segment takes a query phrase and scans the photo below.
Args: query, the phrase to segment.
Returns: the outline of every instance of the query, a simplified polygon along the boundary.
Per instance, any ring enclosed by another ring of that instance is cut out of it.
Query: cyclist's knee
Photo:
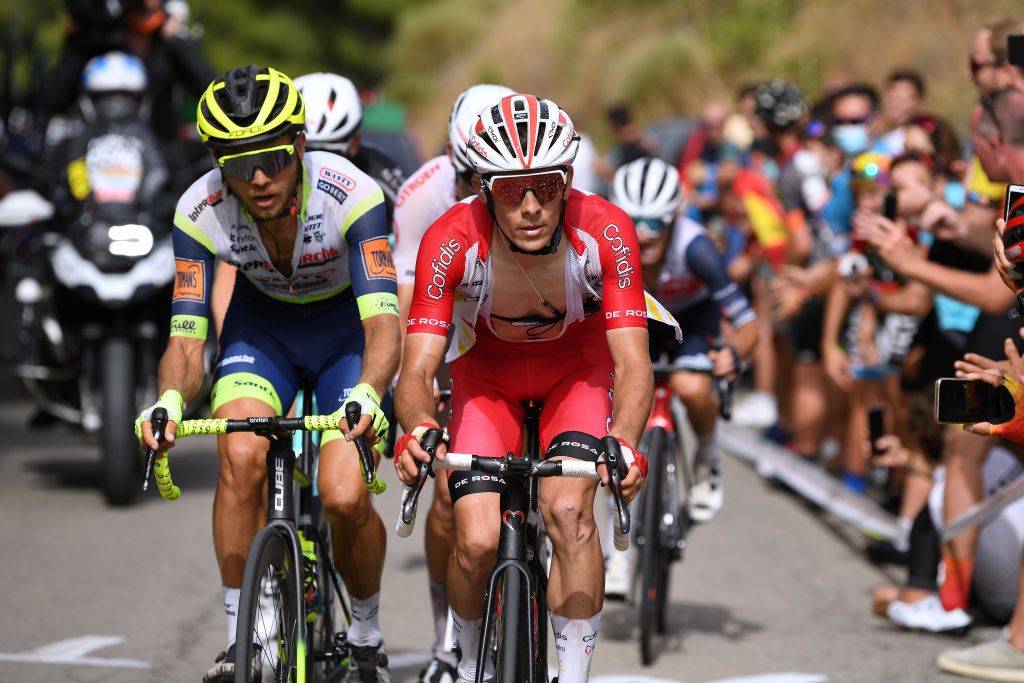
[[[347,480],[336,485],[320,488],[319,493],[326,514],[331,521],[335,523],[341,522],[358,523],[369,517],[373,508],[369,499],[369,495],[359,480]]]
[[[593,514],[593,498],[580,490],[557,491],[554,495],[542,496],[541,505],[547,532],[555,545],[566,547],[582,545],[592,540],[596,534],[596,525]]]
[[[678,395],[686,406],[696,405],[709,399],[711,387],[710,374],[695,372],[680,372],[672,375],[671,386],[674,393]]]
[[[468,525],[460,528],[457,536],[453,554],[453,558],[458,569],[466,576],[472,579],[483,580],[491,570],[495,562],[497,551],[499,531],[490,519],[486,523]]]
[[[237,438],[227,437],[227,444],[222,450],[222,465],[220,471],[221,482],[236,495],[258,497],[262,494],[262,485],[266,475],[266,445],[261,439],[239,434]]]

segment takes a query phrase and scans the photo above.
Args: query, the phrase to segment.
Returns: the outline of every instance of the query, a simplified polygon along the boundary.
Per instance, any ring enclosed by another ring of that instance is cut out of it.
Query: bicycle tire
[[[296,564],[290,530],[276,525],[263,527],[257,534],[249,550],[240,593],[235,666],[235,683],[261,683],[263,671],[270,670],[273,683],[300,683],[308,679],[305,636],[301,565]],[[260,666],[252,665],[255,659]]]
[[[523,639],[526,612],[523,608],[523,585],[522,576],[514,569],[506,569],[502,575],[500,598],[496,603],[495,612],[492,616],[495,627],[492,631],[496,640],[494,646],[495,678],[496,683],[523,683],[527,678],[529,655]],[[478,662],[478,667],[484,664]]]
[[[333,580],[329,573],[333,571],[333,563],[326,559],[332,551],[329,525],[324,524],[322,529],[316,533],[317,575],[319,598],[318,612],[316,619],[306,624],[306,640],[308,644],[310,664],[313,674],[312,681],[328,680],[342,663],[331,660],[335,642],[335,589]]]
[[[644,487],[640,535],[638,539],[641,582],[639,613],[641,659],[643,666],[650,666],[655,658],[655,643],[657,628],[659,601],[665,557],[661,549],[661,536],[662,498],[661,493],[665,464],[665,450],[667,434],[663,428],[655,427],[647,435],[649,466],[649,475]]]

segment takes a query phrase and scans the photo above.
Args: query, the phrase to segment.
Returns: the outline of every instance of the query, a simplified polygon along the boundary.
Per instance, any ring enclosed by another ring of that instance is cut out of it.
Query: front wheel
[[[668,561],[662,549],[661,536],[661,525],[663,498],[662,491],[665,472],[665,453],[667,442],[667,435],[663,428],[655,427],[648,434],[647,445],[649,462],[649,475],[643,489],[641,505],[642,515],[638,536],[641,582],[639,613],[641,656],[643,666],[650,666],[655,658],[655,641],[659,623],[659,616],[663,609]]]
[[[133,426],[136,410],[135,401],[134,362],[135,356],[133,344],[128,338],[114,336],[103,341],[99,355],[99,383],[102,389],[101,479],[104,496],[110,505],[129,505],[135,501],[141,486],[142,472],[142,459],[138,444],[133,432]]]
[[[294,683],[307,680],[304,612],[302,606],[302,567],[296,563],[291,536],[288,531],[276,526],[267,526],[258,532],[249,550],[240,594],[235,657],[235,683],[261,682],[265,671],[273,683]]]

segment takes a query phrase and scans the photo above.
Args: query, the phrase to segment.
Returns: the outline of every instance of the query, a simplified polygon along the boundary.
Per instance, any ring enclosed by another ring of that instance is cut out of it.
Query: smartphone
[[[897,193],[893,190],[889,190],[884,197],[882,211],[882,215],[890,221],[895,221],[897,217],[898,206],[897,201]]]
[[[868,417],[869,435],[871,447],[871,452],[873,456],[880,455],[883,451],[877,447],[877,443],[880,438],[885,435],[884,418],[884,406],[870,406],[867,411]]]
[[[1015,34],[1007,36],[1008,61],[1012,64],[1019,67],[1024,66],[1024,35],[1020,34]]]
[[[946,424],[957,424],[983,422],[998,424],[1007,422],[1013,418],[1015,413],[1014,399],[1005,386],[995,387],[982,381],[950,378],[943,378],[936,381],[935,388],[935,422]]]
[[[1004,208],[1003,217],[1005,224],[1002,235],[1005,253],[1007,260],[1014,264],[1024,262],[1024,185],[1010,184],[1006,190],[1006,200]]]

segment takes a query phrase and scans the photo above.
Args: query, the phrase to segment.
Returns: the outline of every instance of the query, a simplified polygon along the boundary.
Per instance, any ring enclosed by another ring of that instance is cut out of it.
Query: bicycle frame
[[[487,661],[489,636],[493,627],[491,616],[494,612],[498,598],[498,583],[508,571],[517,573],[523,582],[518,597],[524,598],[527,611],[522,642],[531,644],[527,683],[535,683],[533,663],[539,661],[547,665],[547,636],[541,637],[541,614],[547,615],[546,599],[547,575],[540,561],[540,516],[537,511],[539,484],[537,478],[528,478],[532,461],[539,457],[539,432],[540,404],[531,401],[526,404],[525,431],[525,457],[509,459],[512,469],[507,485],[500,495],[501,522],[496,563],[489,576],[478,656],[477,683],[482,683]],[[515,623],[521,620],[518,611],[525,604],[503,592],[501,598],[502,617]]]

